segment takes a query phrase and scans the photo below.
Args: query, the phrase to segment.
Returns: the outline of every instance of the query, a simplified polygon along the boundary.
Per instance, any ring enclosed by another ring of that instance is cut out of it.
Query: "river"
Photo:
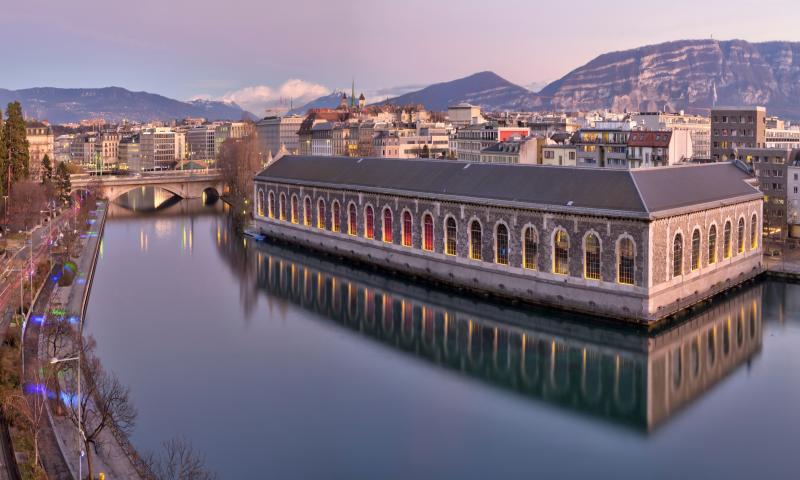
[[[111,205],[86,320],[86,331],[95,337],[103,364],[129,386],[140,416],[132,441],[140,451],[157,450],[162,441],[180,434],[191,442],[221,478],[798,478],[800,469],[800,285],[764,280],[733,292],[675,326],[648,334],[543,310],[516,308],[458,295],[344,263],[334,258],[270,244],[254,245],[231,233],[222,204],[168,200],[156,191],[132,194],[127,207]]]

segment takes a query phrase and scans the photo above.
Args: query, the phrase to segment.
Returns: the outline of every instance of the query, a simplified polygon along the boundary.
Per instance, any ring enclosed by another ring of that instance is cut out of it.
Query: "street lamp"
[[[77,426],[79,438],[79,463],[78,461],[79,473],[78,478],[82,480],[82,467],[83,447],[85,443],[85,437],[82,429],[81,406],[81,359],[80,354],[76,356],[68,358],[60,359],[53,356],[50,360],[50,364],[53,365],[64,362],[69,362],[76,361],[78,365],[77,383],[78,421],[78,426]]]

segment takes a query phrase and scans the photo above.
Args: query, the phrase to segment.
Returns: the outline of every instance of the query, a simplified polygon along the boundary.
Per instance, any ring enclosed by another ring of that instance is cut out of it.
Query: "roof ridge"
[[[628,174],[632,181],[640,201],[646,213],[651,214],[650,209],[645,201],[635,176],[634,173],[635,173],[633,169],[628,169]]]

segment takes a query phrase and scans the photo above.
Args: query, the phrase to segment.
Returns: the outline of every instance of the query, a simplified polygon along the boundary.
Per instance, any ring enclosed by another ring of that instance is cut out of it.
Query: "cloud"
[[[257,115],[262,115],[266,109],[281,110],[287,110],[291,102],[296,107],[306,103],[311,100],[330,93],[330,89],[320,84],[298,79],[289,79],[277,88],[263,85],[250,86],[226,93],[219,100],[236,103],[247,110]]]

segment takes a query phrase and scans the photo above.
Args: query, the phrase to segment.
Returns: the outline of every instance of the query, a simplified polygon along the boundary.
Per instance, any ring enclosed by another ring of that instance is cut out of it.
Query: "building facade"
[[[717,161],[744,160],[735,153],[735,149],[750,148],[764,148],[766,141],[766,108],[758,106],[753,107],[714,107],[711,112],[711,161]]]
[[[295,154],[299,153],[299,139],[298,132],[303,121],[303,117],[296,115],[290,115],[281,117],[277,116],[267,117],[256,123],[256,132],[262,152],[265,158],[270,154],[274,157],[280,150],[282,145],[286,150],[289,154]]]
[[[788,220],[787,199],[788,185],[787,181],[788,175],[787,168],[797,156],[800,151],[784,149],[748,148],[737,148],[734,152],[737,157],[741,156],[743,161],[750,165],[758,180],[759,187],[764,195],[764,236],[771,239],[781,239],[786,238],[788,231]]]
[[[653,323],[761,273],[761,193],[748,182],[750,174],[731,163],[621,171],[617,170],[481,164],[436,160],[359,159],[343,157],[317,158],[285,155],[255,177],[255,222],[266,234],[309,248],[318,249],[465,288],[523,301],[636,322]],[[663,184],[676,186],[672,196],[663,196]]]
[[[541,164],[555,166],[576,166],[576,157],[577,153],[576,146],[565,144],[556,144],[554,145],[545,145],[542,149],[542,160]]]
[[[41,176],[41,162],[46,154],[49,158],[51,166],[54,168],[55,164],[54,151],[54,136],[51,128],[47,125],[36,122],[31,122],[26,125],[26,134],[29,145],[29,162],[28,169],[30,177],[39,179]]]
[[[172,168],[176,162],[176,133],[171,129],[167,127],[157,127],[144,130],[140,134],[140,140],[139,145],[141,161],[140,166],[140,170],[148,171],[157,170],[162,170]]]

